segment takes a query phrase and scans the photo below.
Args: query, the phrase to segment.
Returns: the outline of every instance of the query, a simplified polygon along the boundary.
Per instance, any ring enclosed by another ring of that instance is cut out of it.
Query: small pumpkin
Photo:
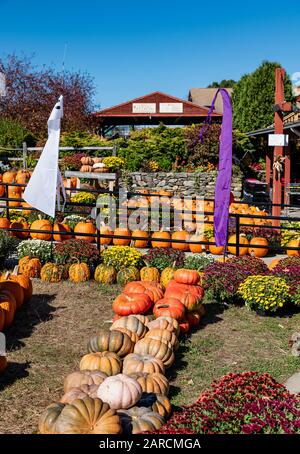
[[[163,425],[165,421],[163,417],[157,413],[148,408],[144,407],[134,407],[127,410],[118,410],[118,415],[119,415],[123,433],[127,435],[132,434],[139,434],[146,431],[150,432],[159,429]]]
[[[3,173],[2,178],[3,183],[15,183],[15,179],[16,179],[17,172],[12,170],[10,170]]]
[[[89,173],[93,172],[93,168],[92,165],[82,165],[80,169],[80,172]]]
[[[173,298],[169,297],[171,298],[162,298],[164,299],[158,301],[154,306],[153,311],[154,316],[157,318],[162,316],[166,316],[174,318],[177,320],[179,320],[183,318],[185,313],[186,308],[185,308],[184,304],[177,299]]]
[[[5,317],[4,322],[4,328],[8,327],[12,324],[17,306],[16,304],[16,300],[13,294],[7,290],[2,289],[4,290],[0,290],[0,307],[4,312]]]
[[[248,249],[249,243],[245,235],[244,234],[240,234],[239,237],[238,243],[240,244],[239,249],[239,255],[242,256],[246,255],[248,253]],[[228,246],[228,250],[231,254],[236,255],[237,253],[237,249],[236,247],[237,239],[236,235],[233,235],[229,237],[228,243],[232,243],[234,245],[232,246]]]
[[[171,247],[171,241],[155,241],[155,239],[164,240],[170,240],[171,238],[170,233],[166,231],[160,231],[158,232],[154,232],[151,237],[152,239],[151,243],[152,247],[168,248]]]
[[[87,386],[95,385],[99,386],[107,377],[106,373],[96,370],[92,371],[88,370],[83,370],[81,371],[77,371],[70,374],[65,377],[64,382],[64,392],[66,393],[74,388],[79,388],[84,385],[89,385]]]
[[[288,256],[292,256],[299,257],[300,255],[300,250],[295,250],[289,249],[289,247],[298,248],[300,248],[300,240],[298,239],[294,239],[290,241],[289,241],[286,252]]]
[[[18,272],[19,268],[20,267],[16,266],[12,274],[10,272],[7,278],[8,279],[16,282],[22,287],[24,296],[24,302],[26,303],[30,301],[32,296],[33,291],[31,279],[27,276]]]
[[[106,378],[99,387],[97,392],[97,396],[104,402],[109,404],[110,408],[115,409],[127,409],[135,405],[140,399],[142,395],[142,390],[141,386],[138,381],[131,377],[122,373],[117,375]]]
[[[94,162],[93,158],[92,158],[88,156],[85,156],[81,158],[81,164],[84,165],[91,166],[95,163]]]
[[[137,268],[133,266],[126,267],[122,268],[121,268],[117,274],[117,283],[120,285],[125,285],[130,282],[139,280],[140,276],[140,272],[139,272],[138,268]]]
[[[69,268],[69,277],[70,281],[78,283],[79,282],[84,282],[89,280],[90,278],[90,271],[89,266],[85,263],[74,263],[76,264],[72,264]]]
[[[9,228],[10,226],[10,221],[5,217],[0,217],[0,228],[1,230],[5,230]]]
[[[172,317],[162,316],[160,316],[154,320],[150,322],[149,321],[148,328],[150,330],[159,329],[167,331],[174,332],[177,337],[178,337],[180,330],[178,321]]]
[[[46,232],[42,233],[30,232],[30,236],[35,239],[46,240],[46,241],[51,239],[52,233],[51,233],[53,229],[51,222],[46,219],[41,219],[43,220],[38,220],[34,221],[31,225],[30,230],[41,230]]]
[[[24,293],[22,288],[18,282],[7,280],[6,276],[5,274],[3,279],[1,276],[0,288],[0,292],[1,294],[1,290],[6,290],[10,292],[14,297],[16,301],[16,308],[20,308],[23,305],[24,301]]]
[[[156,339],[147,338],[145,337],[136,343],[134,347],[134,353],[141,355],[150,355],[162,361],[166,368],[171,366],[175,359],[173,349],[171,345]]]
[[[162,272],[160,278],[160,283],[164,286],[162,287],[166,288],[170,281],[174,278],[175,270],[173,267],[166,267]]]
[[[92,337],[88,343],[87,348],[88,352],[98,352],[109,351],[118,354],[118,356],[123,357],[128,354],[133,352],[134,344],[126,333],[119,331],[114,330],[110,331],[100,330],[97,336]]]
[[[21,184],[26,185],[30,179],[31,177],[31,172],[25,169],[19,169],[17,173],[15,179],[17,184]]]
[[[208,246],[204,244],[200,243],[196,244],[198,243],[191,244],[193,243],[189,243],[189,248],[190,252],[197,253],[202,253],[204,249],[205,250],[208,250]],[[190,241],[197,242],[208,242],[208,239],[203,235],[196,232],[195,234],[190,237]]]
[[[190,311],[195,310],[199,303],[202,299],[204,292],[201,286],[201,293],[198,295],[194,294],[192,291],[187,288],[181,288],[177,286],[173,285],[175,286],[168,287],[165,293],[165,297],[163,298],[171,298],[179,300],[185,307],[187,311]]]
[[[120,227],[115,229],[114,234],[116,236],[123,236],[128,238],[113,238],[113,244],[115,245],[119,245],[126,246],[130,244],[131,240],[131,233],[129,229]]]
[[[250,255],[256,257],[260,258],[265,257],[268,253],[268,242],[266,238],[262,237],[253,237],[250,242],[249,250],[248,251]],[[256,248],[252,246],[267,246],[264,248]]]
[[[133,315],[128,315],[130,316],[126,316],[122,317],[114,322],[111,327],[110,330],[114,330],[118,328],[125,328],[137,334],[140,338],[144,337],[145,333],[146,333],[147,329],[146,325],[143,322]]]
[[[74,233],[76,234],[80,233],[86,235],[75,235],[75,238],[78,239],[91,243],[95,241],[95,236],[89,236],[91,235],[95,235],[96,233],[96,229],[92,221],[88,220],[86,221],[81,221],[77,223],[74,229]]]
[[[55,232],[53,235],[53,239],[58,242],[62,242],[68,240],[72,238],[71,229],[69,226],[69,225],[62,223],[55,223],[53,227],[53,232]]]
[[[184,251],[189,251],[189,244],[186,242],[189,240],[189,236],[188,232],[184,231],[177,231],[172,234],[172,240],[179,240],[182,242],[172,242],[172,248]]]
[[[141,293],[122,293],[114,300],[113,305],[113,310],[116,314],[120,315],[125,316],[132,314],[142,314],[148,311],[152,307],[152,302],[149,296],[145,294]]]
[[[143,240],[144,239],[138,239],[134,240],[133,238],[132,242],[132,246],[138,248],[146,248],[148,244],[148,240],[147,239]],[[132,231],[132,237],[148,238],[148,232],[141,230],[134,230],[136,231]]]
[[[103,245],[108,245],[112,242],[112,238],[103,237],[102,235],[113,235],[113,231],[111,230],[109,226],[105,225],[101,225],[100,228],[100,244]]]
[[[145,373],[158,373],[165,374],[165,368],[164,364],[160,359],[155,357],[148,354],[141,355],[139,354],[133,353],[128,355],[124,358],[123,365],[123,373],[129,375],[140,372]]]
[[[11,229],[28,230],[29,230],[29,224],[24,220],[20,219],[19,221],[15,221],[11,222],[10,227]],[[11,232],[12,235],[18,238],[23,239],[28,238],[29,234],[29,232],[24,232],[20,231],[18,232]]]
[[[158,269],[154,267],[144,266],[140,271],[140,275],[141,281],[150,281],[159,283],[160,281],[160,274]]]
[[[141,407],[151,408],[151,410],[157,413],[164,418],[167,419],[170,415],[172,411],[172,406],[169,399],[165,394],[161,393],[148,392],[144,392],[140,400],[136,406]]]
[[[57,265],[53,263],[47,263],[42,267],[40,275],[42,281],[47,282],[56,283],[68,279],[68,268],[64,265]]]
[[[140,372],[129,375],[138,381],[141,386],[143,393],[152,393],[159,394],[168,395],[169,391],[169,382],[167,378],[163,374],[159,373],[146,373]]]
[[[114,267],[112,266],[107,266],[103,264],[97,266],[95,270],[94,277],[95,281],[99,283],[108,285],[110,284],[114,284],[116,281],[117,273]]]
[[[214,255],[219,255],[223,254],[224,250],[224,246],[218,246],[214,244],[209,244],[209,252]],[[215,239],[213,236],[210,240],[211,243],[215,243]]]
[[[108,376],[120,374],[122,367],[122,361],[118,355],[112,352],[97,352],[95,353],[89,353],[83,356],[80,362],[80,370],[89,370],[93,371],[95,370],[103,372]]]
[[[40,260],[36,258],[32,258],[28,256],[25,256],[19,260],[19,267],[20,273],[28,277],[29,278],[38,278],[40,275],[41,270],[42,266]]]
[[[197,270],[183,269],[180,269],[176,270],[174,275],[174,279],[177,283],[181,283],[191,285],[197,285],[200,280],[200,275]]]

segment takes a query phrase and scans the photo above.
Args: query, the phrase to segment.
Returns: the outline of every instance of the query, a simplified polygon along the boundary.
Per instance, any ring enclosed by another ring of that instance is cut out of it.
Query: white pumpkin
[[[104,402],[109,404],[112,409],[127,409],[135,405],[140,399],[142,395],[142,388],[138,381],[131,377],[127,375],[123,374],[119,374],[114,376],[111,376],[104,380],[98,389],[97,396]]]

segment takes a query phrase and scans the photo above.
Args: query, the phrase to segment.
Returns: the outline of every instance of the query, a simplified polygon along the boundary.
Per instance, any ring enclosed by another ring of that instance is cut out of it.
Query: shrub
[[[300,266],[300,257],[294,256],[289,256],[291,257],[286,257],[280,260],[278,264],[278,265],[285,266]]]
[[[36,142],[36,139],[32,133],[28,130],[18,123],[7,119],[0,119],[0,146],[8,148],[18,148],[22,147],[23,142],[26,142],[28,146],[35,146]],[[8,151],[4,151],[6,157],[8,155]],[[13,152],[13,156],[16,156],[15,152]]]
[[[90,265],[96,265],[100,260],[99,252],[95,244],[89,243],[83,240],[70,239],[61,243],[56,243],[54,250],[54,258],[56,263],[61,264],[70,264],[80,262],[84,262]]]
[[[182,267],[184,264],[185,255],[183,251],[170,248],[153,248],[148,251],[143,257],[144,262],[148,265],[159,269],[159,271],[163,271],[165,268],[174,266],[175,267]]]
[[[294,284],[290,286],[290,296],[291,302],[297,306],[300,306],[300,279],[299,277],[298,281],[293,283]]]
[[[124,159],[123,159],[119,157],[111,156],[112,157],[107,157],[103,159],[103,164],[112,172],[116,172],[116,171],[121,169],[124,167],[125,163]]]
[[[228,260],[227,263],[238,264],[243,266],[245,270],[249,271],[251,273],[250,274],[254,275],[265,274],[269,272],[268,266],[266,264],[262,259],[256,257],[248,256],[244,256],[240,257],[233,257]]]
[[[285,280],[279,277],[269,276],[248,276],[245,282],[241,283],[238,289],[238,293],[244,301],[246,306],[255,310],[265,312],[267,311],[274,312],[283,307],[288,300],[289,296],[289,287],[285,281]]]
[[[102,260],[105,265],[112,266],[118,271],[122,268],[132,266],[136,267],[140,267],[142,263],[142,253],[133,247],[127,246],[113,246],[109,248],[104,250],[102,254]]]
[[[290,221],[292,222],[286,222],[282,224],[283,229],[281,231],[281,244],[282,246],[286,246],[291,240],[296,239],[300,237],[300,222],[298,221],[299,222],[293,221],[295,222]],[[290,230],[285,230],[284,227],[288,227],[292,229]]]
[[[109,142],[102,140],[98,135],[89,133],[84,131],[75,131],[73,132],[63,133],[60,142],[60,146],[80,148],[85,147],[92,147],[96,146],[100,147],[111,146],[113,145]],[[112,153],[110,150],[100,150],[102,156],[105,156]],[[73,154],[73,150],[68,152],[63,152],[66,154]],[[93,154],[97,154],[93,149]]]
[[[186,257],[184,263],[184,268],[196,270],[200,272],[204,271],[207,266],[211,264],[214,260],[211,256],[203,254],[193,254],[193,255]]]
[[[78,203],[94,204],[96,202],[97,196],[97,195],[93,193],[83,192],[78,192],[73,196],[71,198],[71,202]]]
[[[251,371],[235,374],[224,375],[219,381],[214,381],[210,388],[201,394],[199,400],[194,404],[182,407],[179,411],[175,411],[167,423],[154,433],[177,433],[178,429],[182,433],[213,434],[267,433],[300,433],[299,417],[300,413],[300,397],[292,396],[284,386],[278,383],[268,374],[261,374]]]
[[[52,247],[51,242],[43,240],[35,239],[25,240],[19,243],[17,250],[18,258],[20,259],[26,256],[34,257],[39,259],[42,264],[46,263],[51,261],[52,255]]]
[[[272,275],[279,277],[285,280],[289,287],[290,298],[292,303],[296,305],[300,305],[300,260],[289,260],[283,259],[272,271]],[[289,262],[291,264],[284,265],[281,263],[285,261]],[[297,258],[297,257],[291,257],[288,259]]]
[[[7,232],[0,230],[0,266],[2,266],[4,262],[9,256],[12,252],[14,252],[18,244],[18,240],[14,237],[10,236]]]
[[[65,170],[74,171],[79,171],[81,167],[81,158],[85,156],[85,154],[83,153],[78,153],[69,156],[65,156],[61,159],[60,163],[60,167],[62,171],[67,171]]]
[[[219,139],[221,131],[221,126],[218,124],[212,124],[205,134],[204,139],[202,144],[199,137],[202,126],[198,124],[184,128],[184,137],[189,154],[189,163],[198,165],[199,163],[204,164],[213,163],[213,164],[218,162],[219,154]]]

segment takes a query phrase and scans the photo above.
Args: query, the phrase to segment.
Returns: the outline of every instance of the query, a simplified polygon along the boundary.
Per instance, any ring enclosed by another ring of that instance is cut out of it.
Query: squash
[[[214,255],[219,255],[223,254],[224,250],[224,246],[218,246],[214,244],[210,244],[209,247],[209,252]],[[211,243],[215,243],[215,239],[213,236],[210,240]]]
[[[68,268],[64,265],[57,265],[53,263],[47,263],[42,267],[40,275],[42,281],[47,282],[56,283],[68,279]]]
[[[185,313],[186,308],[185,308],[184,304],[177,299],[173,298],[169,297],[171,298],[164,298],[160,300],[154,305],[153,312],[154,316],[157,318],[161,316],[166,316],[176,318],[174,319],[179,320],[183,318]]]
[[[17,173],[15,179],[17,184],[19,184],[26,185],[30,179],[31,177],[31,172],[25,169],[19,169]]]
[[[142,314],[148,311],[152,307],[152,302],[149,296],[145,294],[141,293],[122,293],[114,300],[112,308],[115,313],[122,316],[126,316],[132,314]]]
[[[145,355],[150,355],[156,358],[161,360],[166,368],[170,367],[173,363],[175,359],[173,349],[171,345],[156,339],[147,338],[143,338],[135,344],[134,349],[134,354]]]
[[[42,434],[118,434],[122,431],[119,417],[114,410],[109,407],[109,405],[96,398],[86,397],[82,399],[76,399],[70,404],[65,404],[59,403],[53,404],[46,408],[39,421],[39,432]]]
[[[52,226],[51,222],[45,219],[41,219],[43,220],[38,220],[34,221],[31,225],[30,230],[44,230],[49,232],[51,233],[40,233],[30,232],[30,236],[35,239],[46,240],[46,241],[51,239],[52,235],[53,226]]]
[[[289,240],[286,251],[287,255],[291,257],[291,256],[300,257],[300,250],[293,250],[289,249],[289,247],[298,248],[300,248],[300,240],[298,239],[294,239],[290,241]]]
[[[177,283],[181,283],[191,285],[197,285],[200,280],[200,275],[197,270],[183,269],[177,269],[174,275],[174,279]]]
[[[154,267],[145,266],[147,267],[143,267],[140,271],[140,275],[141,281],[148,281],[160,283],[160,274],[158,269]]]
[[[121,268],[117,274],[117,283],[120,285],[125,285],[129,282],[135,281],[139,280],[140,276],[140,272],[139,272],[138,268],[137,268],[133,266],[126,267],[122,268]]]
[[[19,267],[17,266],[16,266],[13,272],[8,274],[7,279],[11,280],[18,283],[21,286],[23,290],[24,298],[24,302],[26,303],[30,301],[32,296],[33,291],[31,279],[27,276],[24,274],[18,274]]]
[[[100,330],[97,336],[92,337],[88,343],[87,348],[88,352],[101,352],[108,351],[113,352],[117,354],[122,358],[128,354],[133,352],[134,344],[128,335],[122,332],[113,330],[111,331]]]
[[[116,228],[114,232],[114,235],[119,236],[117,235],[127,237],[129,238],[120,239],[122,238],[113,238],[113,244],[116,245],[120,245],[125,246],[130,244],[131,240],[131,233],[129,229],[119,227],[121,228]]]
[[[242,256],[246,255],[248,253],[248,249],[249,243],[245,235],[243,234],[242,233],[239,237],[239,239],[238,243],[240,244],[239,249],[239,255]],[[228,250],[231,254],[235,255],[237,254],[237,250],[236,246],[228,246]],[[232,243],[232,244],[236,245],[237,241],[236,235],[233,235],[229,237],[228,243]]]
[[[154,316],[150,314],[146,315],[140,314],[135,314],[131,316],[138,318],[136,319],[139,319],[147,328],[149,323],[149,322],[154,319]]]
[[[250,242],[250,246],[248,251],[250,255],[256,257],[260,258],[265,257],[268,253],[268,248],[256,248],[251,246],[268,246],[268,242],[266,238],[262,237],[253,237]]]
[[[165,367],[163,362],[159,359],[155,357],[148,354],[144,355],[133,353],[128,355],[124,358],[123,365],[123,374],[131,375],[131,374],[139,372],[148,373],[158,373],[165,374]]]
[[[148,240],[146,238],[148,238],[149,235],[147,231],[139,230],[136,230],[132,231],[132,237],[137,237],[144,238],[146,239],[144,241],[143,239],[137,240],[132,239],[132,246],[138,248],[146,248],[148,244]]]
[[[94,277],[95,281],[99,283],[108,285],[113,284],[116,282],[117,273],[114,267],[112,266],[107,266],[103,264],[97,266],[95,270]]]
[[[0,356],[0,375],[6,370],[7,366],[7,360],[6,356]]]
[[[98,385],[94,385],[94,384],[90,385],[84,384],[79,387],[75,388],[73,388],[66,393],[64,394],[60,400],[61,403],[66,404],[71,404],[74,400],[78,399],[82,399],[86,397],[97,398]]]
[[[145,337],[144,336],[147,331],[147,327],[143,322],[133,315],[129,316],[122,317],[118,320],[114,321],[114,322],[110,328],[110,330],[114,330],[118,328],[125,328],[137,334],[139,338]]]
[[[160,279],[160,282],[164,288],[166,288],[170,281],[174,278],[175,270],[173,267],[167,267],[162,271]]]
[[[16,300],[14,296],[11,292],[7,290],[1,289],[0,292],[0,307],[4,312],[5,317],[4,322],[4,328],[8,327],[12,324],[14,317],[17,305],[16,304]]]
[[[119,327],[117,327],[110,331],[119,331],[123,333],[127,334],[133,343],[134,345],[139,339],[140,341],[140,338],[136,333],[129,330],[125,328]]]
[[[160,299],[163,298],[163,292],[161,288],[157,286],[153,282],[149,281],[134,281],[129,283],[124,287],[124,288],[123,292],[127,294],[136,293],[144,293],[149,296],[152,302],[155,303]]]
[[[10,186],[8,186],[8,197],[17,200],[14,200],[8,201],[8,206],[11,207],[21,206],[22,201],[21,193],[22,191],[20,187]]]
[[[141,386],[143,393],[152,393],[159,394],[168,395],[169,391],[169,382],[167,378],[163,374],[159,373],[146,373],[140,372],[129,375],[138,381]]]
[[[115,375],[119,374],[122,368],[122,362],[119,356],[112,352],[97,352],[95,353],[89,353],[83,356],[80,362],[79,366],[80,370],[91,370],[91,371],[95,370],[103,372],[108,376]]]
[[[0,217],[0,230],[5,230],[9,228],[10,226],[10,221],[5,217]]]
[[[93,169],[92,165],[82,165],[80,168],[80,172],[89,173],[93,172]]]
[[[9,273],[5,273],[4,277],[1,277],[0,288],[0,293],[2,289],[3,290],[6,290],[10,292],[14,297],[16,301],[16,307],[17,309],[21,307],[23,305],[24,301],[24,292],[22,288],[19,283],[11,280],[9,280]]]
[[[79,160],[81,160],[81,164],[84,165],[89,166],[93,166],[94,162],[93,158],[88,156],[84,156]]]
[[[78,283],[79,282],[84,282],[89,280],[90,278],[90,271],[89,266],[85,263],[75,263],[77,264],[72,264],[69,268],[69,277],[70,281]]]
[[[53,235],[53,239],[58,242],[62,242],[68,240],[72,238],[71,229],[69,226],[69,225],[61,223],[55,223],[53,227],[53,232],[58,232],[54,234]],[[69,235],[66,233],[70,233]]]
[[[106,378],[99,387],[97,392],[97,396],[104,402],[109,404],[110,408],[115,409],[127,409],[135,405],[140,399],[142,395],[142,390],[141,386],[138,381],[131,377],[122,373],[117,375]]]
[[[179,347],[179,343],[177,337],[173,332],[165,330],[158,328],[154,329],[152,329],[147,332],[145,336],[145,339],[151,339],[158,340],[168,343],[166,344],[171,344],[172,348],[176,351]]]
[[[83,233],[87,235],[75,235],[75,238],[81,240],[91,243],[94,242],[95,238],[94,236],[88,236],[91,235],[95,235],[96,233],[96,229],[92,221],[86,220],[88,221],[81,221],[77,223],[74,229],[74,234]]]
[[[151,431],[157,430],[163,425],[165,421],[163,417],[157,413],[148,408],[142,407],[134,407],[127,410],[120,410],[116,413],[119,415],[122,428],[124,435],[139,434],[146,431],[153,432]]]
[[[151,410],[157,413],[165,419],[169,417],[172,411],[172,406],[169,399],[168,398],[165,394],[162,393],[144,392],[140,400],[137,405],[138,407],[142,407],[151,408]]]
[[[17,172],[12,170],[10,170],[3,173],[2,178],[3,183],[15,183],[15,179],[16,179]]]
[[[164,298],[172,298],[180,301],[185,307],[187,311],[190,311],[195,310],[200,301],[201,301],[204,294],[202,287],[198,286],[201,290],[201,293],[196,295],[193,291],[192,289],[187,288],[183,288],[174,285],[167,288],[165,294]],[[195,287],[193,286],[188,286],[187,284],[187,287]]]
[[[90,385],[95,385],[99,386],[107,377],[106,373],[96,370],[91,371],[89,370],[84,370],[80,371],[76,371],[66,376],[64,380],[64,390],[65,394],[74,388],[79,388],[85,385],[92,386]]]
[[[171,238],[170,233],[166,231],[157,231],[159,232],[154,232],[151,237],[152,239],[151,244],[154,249],[155,247],[162,248],[170,248],[171,246],[171,241],[152,241],[156,239],[165,240],[170,240]]]
[[[174,332],[174,334],[178,337],[180,330],[178,321],[172,317],[168,317],[160,316],[154,320],[150,322],[149,321],[148,328],[149,330],[160,329],[166,331]]]
[[[185,242],[189,240],[189,236],[188,232],[184,231],[177,231],[172,234],[172,240],[179,240],[183,241],[181,243],[173,242],[172,243],[172,248],[184,251],[189,251],[189,244]]]

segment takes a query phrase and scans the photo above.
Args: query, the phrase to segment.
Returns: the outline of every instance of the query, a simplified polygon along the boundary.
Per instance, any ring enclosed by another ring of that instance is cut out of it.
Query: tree
[[[237,82],[235,80],[231,79],[227,80],[223,79],[221,82],[217,82],[215,81],[211,83],[211,84],[206,87],[208,88],[234,88]]]
[[[92,99],[94,92],[94,84],[92,79],[88,74],[79,72],[71,71],[59,72],[52,68],[44,66],[40,68],[35,67],[30,59],[26,57],[21,58],[10,54],[7,58],[0,60],[0,71],[5,74],[6,82],[6,96],[1,98],[0,111],[0,118],[11,120],[20,124],[25,128],[31,131],[38,138],[43,139],[47,134],[47,120],[52,109],[60,94],[64,95],[64,117],[62,123],[62,127],[63,131],[70,131],[86,129],[89,123],[89,115],[93,108]]]
[[[236,85],[232,96],[233,110],[233,126],[243,132],[247,132],[266,127],[273,123],[274,115],[272,108],[274,104],[275,82],[275,68],[282,66],[275,62],[264,61],[254,72],[245,75],[240,79]],[[292,84],[288,75],[286,75],[284,84],[285,88],[285,96],[287,101],[291,101],[293,97],[292,90]]]

